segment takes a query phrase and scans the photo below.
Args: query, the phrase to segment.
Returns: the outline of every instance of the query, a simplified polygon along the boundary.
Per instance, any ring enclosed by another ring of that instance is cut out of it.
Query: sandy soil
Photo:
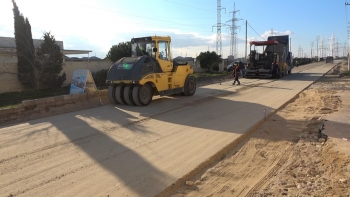
[[[272,196],[350,196],[350,142],[349,116],[350,104],[350,78],[339,75],[340,71],[347,69],[346,65],[342,64],[329,72],[317,82],[304,91],[292,102],[272,116],[245,141],[229,153],[218,163],[204,170],[176,191],[172,196],[176,197],[185,196],[257,196],[261,197]],[[325,128],[319,132],[323,124]]]

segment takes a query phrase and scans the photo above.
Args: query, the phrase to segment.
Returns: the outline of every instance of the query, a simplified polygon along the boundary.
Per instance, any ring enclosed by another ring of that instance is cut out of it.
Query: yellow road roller
[[[196,88],[196,82],[195,78],[191,76],[193,69],[191,65],[186,62],[179,63],[174,60],[171,55],[171,38],[168,36],[152,36],[148,37],[135,38],[131,39],[131,46],[132,52],[131,57],[124,57],[115,62],[109,69],[107,74],[106,83],[109,84],[108,93],[108,97],[111,103],[120,104],[142,106],[148,106],[152,100],[152,97],[157,95],[164,96],[181,94],[187,96],[191,96],[195,94]]]

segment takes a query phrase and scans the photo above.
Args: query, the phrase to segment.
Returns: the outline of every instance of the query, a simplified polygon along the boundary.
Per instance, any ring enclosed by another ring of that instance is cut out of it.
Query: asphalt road
[[[249,130],[267,115],[277,109],[311,84],[335,65],[322,62],[294,68],[293,73],[278,80],[262,79],[241,79],[241,86],[233,86],[231,82],[210,85],[199,88],[193,97],[181,97],[183,96],[155,98],[149,106],[141,107],[118,105],[111,105],[44,118],[18,124],[0,127],[0,194],[6,196],[10,195],[25,196],[155,196],[183,176],[198,166],[227,145]]]

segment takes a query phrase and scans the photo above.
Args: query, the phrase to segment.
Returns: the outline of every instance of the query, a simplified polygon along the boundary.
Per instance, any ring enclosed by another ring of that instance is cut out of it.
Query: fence
[[[0,93],[21,91],[25,90],[24,86],[20,83],[17,77],[17,58],[9,56],[5,57],[0,57]],[[64,69],[61,71],[66,73],[66,80],[63,85],[67,85],[71,83],[74,70],[81,69],[86,69],[94,72],[98,71],[102,69],[108,69],[112,65],[112,61],[105,60],[101,61],[65,61],[62,67]]]

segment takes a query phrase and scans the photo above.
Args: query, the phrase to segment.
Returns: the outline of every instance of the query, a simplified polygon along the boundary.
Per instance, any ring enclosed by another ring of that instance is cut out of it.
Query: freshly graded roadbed
[[[199,172],[202,163],[209,160],[214,155],[238,138],[253,128],[267,116],[286,103],[332,68],[332,64],[317,63],[293,69],[295,73],[278,80],[252,79],[241,79],[241,86],[232,86],[232,82],[225,82],[201,87],[193,97],[181,97],[181,96],[157,98],[147,107],[140,107],[120,105],[109,105],[30,121],[13,125],[0,126],[0,193],[9,196],[142,196],[169,195],[177,185],[170,186],[175,183],[180,184],[179,180],[195,169]]]

